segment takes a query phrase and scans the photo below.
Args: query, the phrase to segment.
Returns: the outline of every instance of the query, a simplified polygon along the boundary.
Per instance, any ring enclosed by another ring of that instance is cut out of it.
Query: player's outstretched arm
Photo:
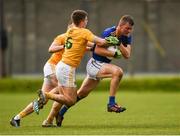
[[[107,46],[108,44],[106,40],[97,36],[96,35],[93,42],[96,43],[97,46]]]

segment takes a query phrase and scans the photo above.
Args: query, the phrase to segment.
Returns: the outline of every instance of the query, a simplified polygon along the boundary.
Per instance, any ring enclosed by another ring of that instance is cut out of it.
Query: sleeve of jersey
[[[105,29],[101,35],[102,38],[108,37],[112,34],[108,31],[106,30]]]
[[[64,35],[60,35],[56,37],[53,42],[59,45],[65,44],[63,42],[64,39],[65,41],[65,37],[62,36]]]
[[[61,44],[61,36],[60,35],[56,37],[53,42],[57,44]]]
[[[86,29],[83,30],[85,30],[83,35],[85,39],[91,42],[93,42],[95,38],[95,36],[90,30]]]

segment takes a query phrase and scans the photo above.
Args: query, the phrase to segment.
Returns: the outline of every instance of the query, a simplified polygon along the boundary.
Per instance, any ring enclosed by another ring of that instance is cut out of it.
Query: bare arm
[[[49,50],[49,53],[52,53],[57,52],[63,49],[64,49],[64,45],[60,45],[54,42],[50,45],[48,52]]]
[[[106,49],[105,47],[96,46],[94,52],[99,55],[106,57],[113,57],[115,53]]]
[[[97,36],[94,38],[94,44],[95,42],[97,46],[108,46],[108,44],[106,40],[101,38]]]
[[[86,51],[90,51],[94,48],[95,44],[96,43],[90,42],[88,42],[86,47]]]
[[[122,54],[125,59],[128,59],[130,57],[131,53],[131,45],[127,44],[127,47],[122,44],[119,46],[119,47]]]

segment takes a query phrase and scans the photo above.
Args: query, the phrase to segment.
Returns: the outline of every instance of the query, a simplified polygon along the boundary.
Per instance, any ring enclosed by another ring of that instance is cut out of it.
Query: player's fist
[[[122,56],[122,54],[120,50],[118,49],[115,51],[114,58],[120,59]]]

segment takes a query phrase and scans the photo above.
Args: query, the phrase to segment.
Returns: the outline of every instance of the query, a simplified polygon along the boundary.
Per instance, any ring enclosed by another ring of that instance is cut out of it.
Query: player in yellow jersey
[[[35,107],[39,107],[39,105],[43,104],[49,99],[59,102],[61,104],[66,104],[67,106],[71,106],[75,104],[77,96],[75,80],[75,71],[81,61],[81,60],[84,55],[86,50],[87,42],[92,42],[97,44],[97,46],[104,46],[111,42],[108,42],[106,40],[96,36],[89,30],[85,28],[87,24],[88,20],[87,15],[88,15],[85,11],[81,10],[75,10],[71,15],[71,19],[73,23],[73,27],[69,28],[66,33],[67,37],[65,45],[65,50],[62,56],[62,60],[57,64],[56,71],[56,76],[58,80],[58,87],[57,87],[51,91],[53,91],[57,88],[59,90],[59,94],[55,94],[42,91],[39,92],[39,97],[40,99]],[[112,42],[112,43],[113,44],[117,46],[118,42]]]
[[[48,92],[57,86],[57,80],[55,74],[55,68],[57,63],[61,60],[63,52],[64,52],[64,46],[65,38],[66,38],[65,34],[61,34],[56,37],[53,42],[49,48],[49,52],[53,53],[50,58],[46,63],[44,66],[44,79],[42,87],[42,89],[44,92]],[[19,127],[20,125],[20,120],[30,114],[34,111],[33,106],[33,102],[31,102],[31,103],[24,108],[24,109],[11,119],[10,124],[15,127]]]
[[[107,105],[107,111],[109,112],[113,112],[120,113],[126,110],[126,108],[121,106],[116,103],[115,98],[118,86],[122,77],[123,73],[122,68],[113,64],[110,64],[110,60],[105,57],[111,57],[118,58],[122,56],[127,59],[130,57],[131,51],[131,35],[133,28],[134,22],[132,17],[128,15],[123,15],[125,16],[122,16],[118,24],[119,25],[115,27],[115,26],[105,29],[102,34],[102,37],[107,37],[107,35],[116,34],[116,35],[121,42],[120,48],[121,52],[120,54],[116,51],[111,52],[105,48],[103,47],[95,46],[91,53],[93,53],[92,57],[88,62],[86,67],[87,73],[87,75],[78,91],[77,92],[77,102],[82,99],[88,96],[89,93],[100,83],[101,79],[106,78],[111,78],[110,88],[109,93],[109,101]],[[64,118],[64,115],[70,107],[63,105],[58,115],[57,112],[55,117],[52,113],[49,115],[47,119],[56,117],[56,122],[57,126],[61,126],[61,124]],[[56,110],[58,109],[53,109]]]

